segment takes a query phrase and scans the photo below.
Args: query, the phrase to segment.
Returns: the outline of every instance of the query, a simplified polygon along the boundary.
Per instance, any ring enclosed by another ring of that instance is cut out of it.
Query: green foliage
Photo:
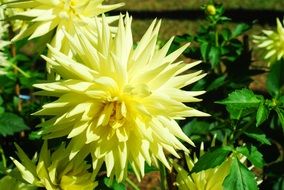
[[[263,122],[267,120],[269,115],[269,111],[270,111],[267,105],[266,105],[262,102],[261,104],[260,102],[258,109],[257,108],[256,121],[256,126],[258,126],[262,124]]]
[[[284,92],[284,79],[283,75],[284,71],[284,61],[283,59],[281,60],[276,62],[271,65],[271,68],[269,73],[268,76],[266,86],[267,84],[267,89],[271,96],[276,97],[276,98],[282,94],[283,96]]]
[[[237,147],[236,150],[238,152],[245,156],[253,165],[257,167],[262,168],[264,165],[263,155],[259,152],[255,146],[252,145],[250,146]]]
[[[105,177],[104,179],[104,183],[109,189],[116,190],[125,190],[126,188],[126,186],[125,185],[121,183],[117,183],[117,182]]]
[[[200,171],[204,170],[218,166],[223,163],[231,152],[232,150],[232,148],[228,146],[222,146],[224,147],[217,148],[213,150],[207,152],[198,159],[198,161],[194,166],[191,171],[192,173],[196,172],[197,173]]]
[[[248,129],[243,133],[247,136],[254,139],[263,144],[271,145],[269,144],[271,144],[269,140],[267,138],[265,134],[266,133],[263,133],[260,129],[254,128],[250,128]]]
[[[240,89],[242,90],[237,90],[230,94],[229,94],[228,98],[225,99],[216,103],[218,103],[226,105],[227,111],[230,113],[231,119],[240,119],[241,117],[246,115],[254,111],[256,111],[255,110],[263,100],[263,98],[261,97],[256,96],[251,90],[247,89]]]
[[[232,162],[232,163],[229,174],[225,179],[223,183],[223,185],[224,189],[229,190],[256,190],[258,189],[257,184],[254,178],[255,177],[253,173],[236,158],[234,158]]]
[[[22,118],[12,113],[2,113],[0,116],[0,135],[4,136],[16,134],[14,133],[18,132],[29,129],[25,123],[24,122]]]
[[[213,137],[224,145],[232,147],[232,151],[238,155],[235,158],[231,171],[224,184],[225,189],[257,189],[255,180],[252,172],[247,169],[247,164],[239,162],[239,155],[245,156],[251,164],[262,169],[267,167],[265,157],[268,152],[263,152],[263,147],[270,146],[272,142],[278,142],[283,140],[284,112],[284,78],[280,75],[284,73],[284,61],[282,60],[272,64],[268,72],[268,77],[266,83],[266,88],[256,92],[255,89],[250,89],[251,79],[252,76],[266,72],[257,68],[252,65],[253,62],[252,51],[249,46],[250,42],[246,32],[253,26],[249,23],[239,23],[233,26],[229,23],[231,19],[224,16],[224,6],[210,1],[202,7],[205,12],[208,23],[201,26],[196,34],[186,34],[177,37],[172,50],[184,43],[190,41],[194,44],[183,54],[191,59],[201,59],[204,63],[199,67],[206,72],[207,76],[189,89],[192,90],[205,90],[206,94],[202,96],[203,102],[198,103],[197,108],[211,114],[212,118],[196,119],[182,122],[184,132],[196,142],[204,141],[208,144],[212,141]],[[217,145],[202,156],[195,166],[193,171],[199,171],[217,166],[222,163],[227,156],[226,152],[223,152],[216,162],[212,161],[212,150],[216,150]],[[207,5],[214,5],[216,13],[211,6],[209,11]],[[279,153],[284,149],[280,146]],[[263,173],[266,177],[270,174]],[[277,163],[282,160],[274,160]],[[276,134],[280,135],[276,139]],[[242,180],[245,182],[237,183]]]

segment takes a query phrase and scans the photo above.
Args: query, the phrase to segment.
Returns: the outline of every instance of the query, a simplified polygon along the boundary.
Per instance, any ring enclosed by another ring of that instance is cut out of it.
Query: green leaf
[[[284,109],[277,108],[274,110],[276,110],[279,120],[282,126],[283,129],[284,127]]]
[[[259,106],[258,111],[257,109],[256,120],[256,125],[257,127],[263,123],[265,121],[266,121],[269,115],[269,108],[265,105],[262,103]]]
[[[0,107],[0,115],[4,113],[5,112],[5,108],[4,107]]]
[[[117,183],[114,179],[114,181],[109,178],[105,177],[104,180],[105,185],[110,188],[114,190],[126,190],[126,186],[122,183]]]
[[[255,177],[253,173],[246,167],[236,158],[233,158],[229,174],[225,179],[223,183],[223,185],[224,189],[229,190],[256,190],[258,189],[256,181],[254,178]]]
[[[224,86],[225,81],[227,76],[226,75],[222,75],[224,76],[221,76],[217,78],[208,86],[206,91],[208,92],[209,91],[215,90],[222,86],[223,84]]]
[[[28,135],[29,140],[38,140],[42,138],[42,136],[40,132],[36,131],[32,131],[29,135],[29,137]]]
[[[270,141],[266,138],[266,136],[260,129],[256,128],[251,128],[247,129],[244,133],[245,135],[258,141],[264,144],[271,145]]]
[[[284,188],[284,176],[281,176],[280,178],[280,175],[276,182],[274,184],[272,190],[283,190]]]
[[[199,158],[197,163],[194,166],[191,171],[193,173],[197,173],[203,170],[206,170],[210,168],[213,168],[223,163],[226,159],[229,154],[230,153],[232,152],[232,148],[228,146],[222,146],[224,147],[217,148],[213,150],[207,152]]]
[[[0,135],[5,136],[9,135],[13,135],[14,133],[29,129],[24,122],[22,118],[12,113],[2,113],[4,114],[0,115]]]
[[[230,29],[226,28],[225,28],[221,31],[221,35],[223,36],[224,41],[228,41],[231,37],[231,33]]]
[[[262,100],[263,102],[263,97],[261,96],[256,96],[251,90],[247,89],[240,89],[242,90],[237,90],[229,94],[229,95],[226,99],[219,101],[215,102],[218,103],[226,105],[226,108],[227,110],[230,114],[232,119],[240,119],[241,116],[249,113],[256,110],[259,105]]]
[[[242,35],[242,34],[250,29],[250,25],[243,23],[239,24],[238,24],[236,28],[235,27],[235,31],[234,29],[232,33],[232,38],[238,37],[238,36]]]
[[[30,58],[27,56],[23,54],[17,54],[13,59],[17,60],[18,61],[24,61],[22,62],[30,61]]]
[[[213,48],[212,46],[209,52],[209,60],[211,64],[212,68],[215,68],[219,63],[220,65],[220,59],[221,53],[219,52],[221,52],[219,47],[217,47],[213,46]]]
[[[208,132],[210,128],[210,123],[203,121],[201,121],[194,119],[193,120],[189,122],[183,127],[182,128],[183,132],[188,136],[199,135],[204,135],[208,134]]]
[[[206,60],[209,48],[209,46],[208,42],[204,42],[200,44],[200,49],[201,55],[203,60]]]
[[[283,87],[284,83],[284,77],[282,76],[284,72],[284,62],[283,60],[275,62],[271,65],[269,74],[268,75],[266,85],[268,91],[271,96],[276,97],[280,95],[281,93],[281,88]]]
[[[280,96],[282,97],[279,97],[278,102],[279,103],[278,107],[283,108],[284,108],[284,96]]]
[[[264,164],[263,155],[259,152],[255,146],[251,145],[251,146],[238,147],[236,148],[237,152],[238,152],[244,155],[253,165],[257,167],[262,168]]]
[[[159,169],[153,166],[151,166],[146,163],[144,168],[145,172],[145,173],[149,173],[155,171],[159,171]]]
[[[0,105],[4,104],[3,103],[3,99],[0,95]]]

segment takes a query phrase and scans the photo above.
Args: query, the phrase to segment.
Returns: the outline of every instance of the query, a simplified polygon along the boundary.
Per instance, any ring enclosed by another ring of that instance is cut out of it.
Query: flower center
[[[124,124],[127,112],[127,110],[126,106],[124,102],[116,101],[111,101],[106,103],[105,103],[101,114],[98,120],[98,126],[109,126],[113,129],[117,129],[121,127]]]
[[[70,19],[71,14],[72,15],[76,15],[76,2],[75,2],[72,0],[64,0],[66,1],[62,1],[61,4],[60,8],[61,8],[59,15],[60,18],[63,19]]]

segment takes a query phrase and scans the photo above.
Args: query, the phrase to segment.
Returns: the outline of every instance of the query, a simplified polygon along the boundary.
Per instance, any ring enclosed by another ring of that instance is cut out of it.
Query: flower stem
[[[7,164],[6,158],[4,152],[4,151],[1,145],[0,146],[0,152],[3,164],[3,166],[6,170]]]
[[[159,161],[160,178],[161,184],[160,182],[161,188],[161,190],[167,190],[167,186],[166,171],[165,166]]]
[[[126,178],[126,181],[129,186],[134,190],[140,190],[138,186],[132,181],[128,178]]]

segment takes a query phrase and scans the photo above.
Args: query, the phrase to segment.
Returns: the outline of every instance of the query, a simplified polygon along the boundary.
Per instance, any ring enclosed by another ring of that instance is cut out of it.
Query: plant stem
[[[3,167],[6,168],[7,167],[7,163],[6,158],[4,152],[4,151],[1,145],[0,146],[0,152],[3,164]]]
[[[21,74],[27,78],[30,78],[30,75],[25,72],[15,64],[11,62],[10,63],[15,70],[15,73],[17,71],[21,73]]]
[[[161,188],[161,190],[167,190],[167,186],[166,171],[165,166],[159,161],[160,178],[161,184],[160,182]]]
[[[136,190],[140,190],[138,186],[128,178],[126,178],[126,181],[129,186],[133,188],[132,189]]]

